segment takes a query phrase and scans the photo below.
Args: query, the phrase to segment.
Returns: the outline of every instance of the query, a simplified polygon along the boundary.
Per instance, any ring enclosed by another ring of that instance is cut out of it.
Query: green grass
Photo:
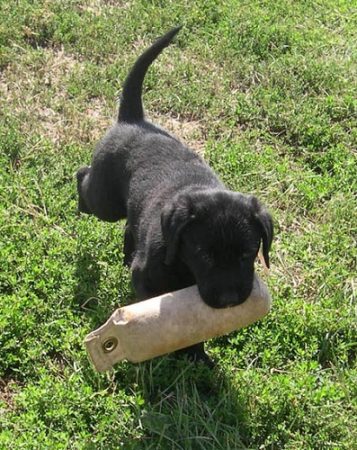
[[[0,449],[120,449],[186,450],[289,449],[356,449],[357,442],[356,212],[357,172],[356,149],[356,2],[346,1],[174,1],[22,1],[0,1],[0,294]],[[167,49],[147,75],[144,104],[150,116],[181,135],[194,148],[198,148],[230,188],[255,194],[271,209],[276,225],[271,274],[267,281],[274,301],[272,312],[264,320],[248,328],[211,341],[207,349],[218,364],[213,371],[165,356],[140,365],[121,363],[111,373],[95,374],[84,350],[83,339],[119,306],[134,298],[128,270],[122,266],[123,224],[105,224],[91,217],[77,217],[74,173],[80,166],[89,163],[94,146],[116,115],[116,100],[124,76],[140,51],[162,32],[179,23],[185,24],[174,45]]]

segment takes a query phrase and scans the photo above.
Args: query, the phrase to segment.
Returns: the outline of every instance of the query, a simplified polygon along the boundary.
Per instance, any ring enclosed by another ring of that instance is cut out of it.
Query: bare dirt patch
[[[97,15],[101,15],[102,13],[103,7],[118,8],[127,9],[131,6],[131,2],[130,1],[122,0],[89,0],[83,4],[78,5],[78,9],[79,9],[83,11],[87,11],[93,13]]]
[[[153,114],[152,121],[158,124],[175,136],[185,144],[192,149],[202,156],[203,156],[206,137],[205,130],[203,126],[199,121],[195,120],[191,120],[185,119],[178,117],[166,117]]]
[[[16,385],[16,384],[13,380],[9,380],[1,379],[0,377],[0,402],[4,403],[8,409],[12,409],[14,408],[14,404],[13,400],[14,396],[14,389]],[[1,414],[1,410],[0,408],[0,412]]]

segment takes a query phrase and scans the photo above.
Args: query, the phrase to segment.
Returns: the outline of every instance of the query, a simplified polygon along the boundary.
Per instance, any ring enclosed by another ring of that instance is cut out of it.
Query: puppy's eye
[[[197,248],[195,252],[196,255],[201,258],[205,256],[204,255],[207,253],[201,248]]]
[[[197,249],[196,254],[199,259],[208,265],[212,265],[213,264],[211,255],[210,254],[208,251],[202,249],[202,248],[198,248],[200,249]]]

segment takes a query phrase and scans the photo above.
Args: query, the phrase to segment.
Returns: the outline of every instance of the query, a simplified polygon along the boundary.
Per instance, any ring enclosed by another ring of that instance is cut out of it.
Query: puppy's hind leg
[[[142,261],[139,261],[139,255],[136,255],[135,259],[132,265],[132,279],[137,298],[140,301],[166,293],[187,287],[194,284],[191,279],[186,279],[187,283],[182,284],[182,279],[178,278],[178,274],[166,265],[160,265],[161,257],[156,260],[151,260],[150,263],[145,265]],[[204,343],[202,342],[175,352],[175,356],[179,358],[184,357],[193,362],[201,362],[210,368],[214,367],[214,363],[204,351]]]
[[[134,258],[135,246],[134,238],[131,232],[130,227],[128,223],[127,222],[125,227],[124,242],[124,264],[128,267],[130,267]]]
[[[127,216],[125,197],[123,194],[122,181],[126,177],[121,173],[113,168],[116,162],[111,160],[110,155],[105,155],[104,157],[96,160],[82,183],[89,208],[95,216],[102,220],[110,222],[114,222],[124,218]]]

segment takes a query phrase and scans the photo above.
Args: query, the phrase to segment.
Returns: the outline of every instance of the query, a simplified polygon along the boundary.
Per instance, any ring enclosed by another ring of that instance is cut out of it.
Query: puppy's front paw
[[[203,344],[197,344],[197,345],[179,350],[174,353],[177,358],[187,358],[189,361],[197,363],[202,363],[210,369],[215,367],[214,361],[205,353],[204,349]]]

